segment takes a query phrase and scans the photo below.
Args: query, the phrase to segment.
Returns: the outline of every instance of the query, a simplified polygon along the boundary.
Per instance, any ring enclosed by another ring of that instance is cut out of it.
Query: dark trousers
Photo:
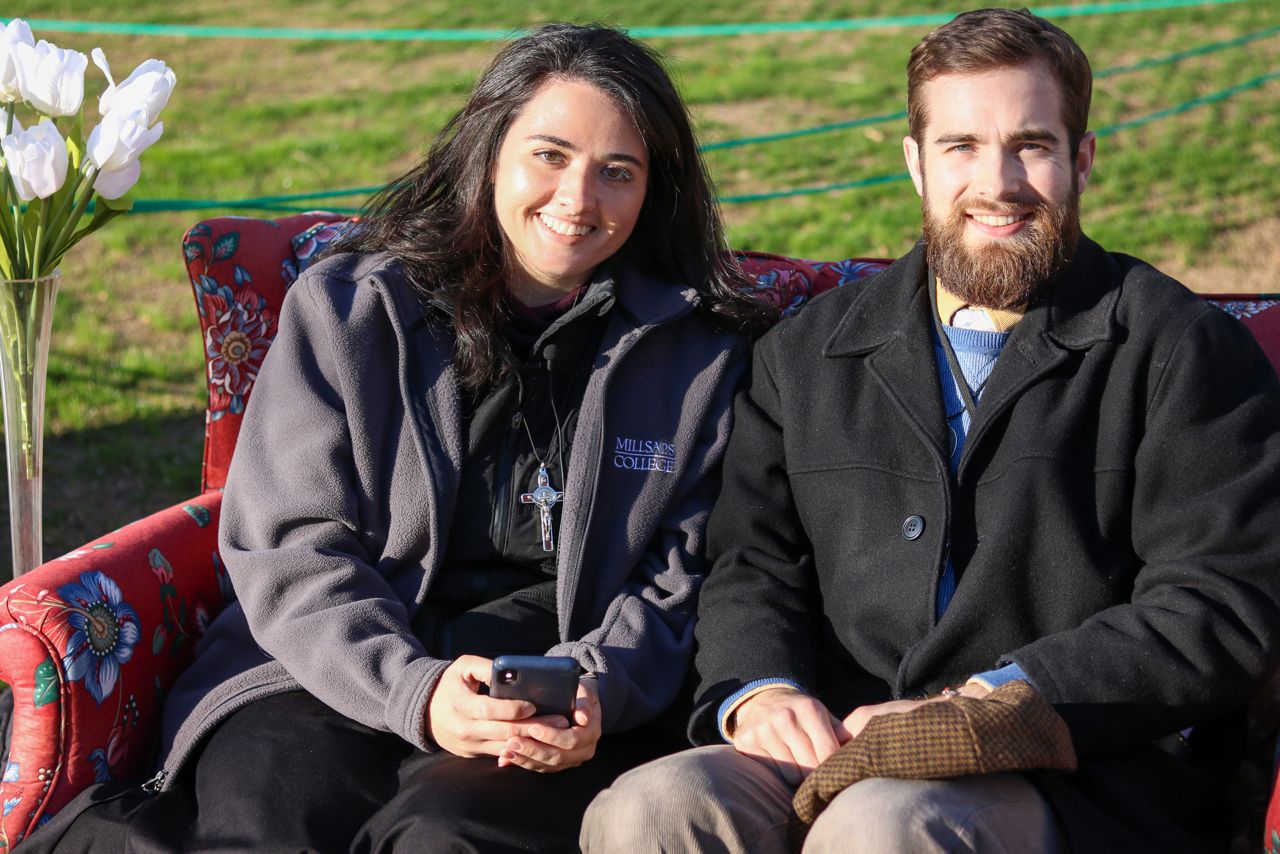
[[[445,752],[423,753],[395,736],[368,728],[337,713],[305,692],[296,691],[260,700],[234,713],[216,729],[169,790],[156,795],[119,782],[99,784],[82,794],[21,846],[24,853],[93,851],[166,852],[180,851],[331,852],[433,852],[576,851],[581,819],[591,799],[624,771],[683,746],[671,733],[652,727],[602,738],[594,758],[577,768],[553,774],[539,774],[515,767],[498,768],[494,757],[464,759]]]

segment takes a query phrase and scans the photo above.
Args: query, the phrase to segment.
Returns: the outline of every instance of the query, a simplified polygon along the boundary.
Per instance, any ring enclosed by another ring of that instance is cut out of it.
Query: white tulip
[[[12,103],[22,98],[19,81],[19,60],[15,48],[19,43],[34,47],[34,38],[30,27],[22,19],[14,18],[0,32],[0,102]]]
[[[163,122],[148,128],[148,114],[145,108],[139,107],[128,112],[113,110],[107,113],[100,124],[93,129],[87,141],[87,158],[99,171],[93,187],[106,199],[120,198],[131,189],[140,175],[140,155],[160,138],[163,132]]]
[[[28,129],[5,136],[0,142],[9,172],[19,197],[25,202],[37,197],[44,199],[54,194],[64,183],[68,167],[68,151],[65,142],[50,119],[44,119],[38,124]]]
[[[153,124],[167,103],[176,84],[176,76],[164,61],[149,59],[140,64],[125,80],[118,84],[114,80],[104,53],[99,47],[92,50],[93,62],[104,72],[109,85],[99,98],[99,113],[104,116],[113,111],[128,112],[140,107],[146,109],[148,125]]]
[[[18,67],[19,84],[22,96],[37,111],[48,116],[69,116],[79,112],[83,99],[84,75],[88,62],[84,53],[61,49],[41,39],[34,47],[20,42],[14,46],[19,60]]]

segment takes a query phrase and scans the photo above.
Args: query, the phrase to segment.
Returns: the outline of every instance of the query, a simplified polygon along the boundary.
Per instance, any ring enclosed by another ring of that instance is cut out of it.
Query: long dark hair
[[[618,255],[659,278],[687,283],[700,292],[700,309],[721,326],[752,333],[763,327],[771,312],[741,293],[742,273],[727,255],[719,210],[682,100],[653,50],[612,28],[558,23],[543,26],[505,46],[480,78],[465,105],[437,136],[424,159],[369,202],[361,224],[335,245],[335,251],[387,251],[399,258],[408,280],[434,307],[450,315],[456,336],[455,361],[462,384],[474,388],[497,379],[509,370],[515,360],[503,334],[502,292],[507,242],[496,217],[492,176],[502,142],[515,116],[550,78],[585,81],[608,94],[633,121],[649,152],[649,184],[637,224]]]

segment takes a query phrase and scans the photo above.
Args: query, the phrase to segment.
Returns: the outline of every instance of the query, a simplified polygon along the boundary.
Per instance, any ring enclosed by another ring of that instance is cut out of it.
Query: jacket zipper
[[[237,711],[253,702],[291,689],[287,687],[282,690],[276,690],[275,683],[266,687],[273,688],[265,692],[260,690],[248,692],[232,701],[219,705],[204,715],[204,719],[192,737],[185,739],[185,748],[180,755],[171,752],[166,761],[166,767],[162,767],[154,777],[142,784],[143,789],[150,792],[163,792],[193,751],[211,731]]]
[[[634,349],[642,338],[655,328],[655,323],[636,328],[635,336],[623,351],[614,358],[607,373],[602,378],[600,391],[601,415],[596,426],[595,434],[596,446],[591,454],[583,454],[585,465],[591,467],[584,480],[591,485],[591,494],[584,497],[587,507],[593,507],[595,494],[599,487],[600,475],[600,451],[605,445],[605,426],[603,414],[608,391],[619,365]],[[557,567],[557,577],[564,576],[564,586],[557,584],[557,610],[561,615],[561,641],[568,641],[574,617],[573,606],[581,573],[580,561],[585,539],[580,536],[561,552]],[[559,602],[561,590],[575,593],[566,603]],[[590,528],[590,513],[581,527],[584,532]],[[569,484],[567,471],[565,477],[565,487],[567,493]],[[560,572],[562,566],[565,572]]]
[[[495,475],[495,507],[492,528],[492,535],[495,545],[505,553],[510,524],[513,482],[515,476],[514,467],[514,447],[522,435],[520,431],[523,425],[522,407],[524,398],[524,387],[523,374],[517,370],[515,378],[517,398],[517,408],[509,423],[510,429],[503,438]]]
[[[493,521],[493,540],[499,549],[505,552],[507,544],[507,537],[510,524],[514,453],[512,448],[514,432],[521,427],[521,414],[518,410],[510,422],[512,431],[507,433],[503,440],[496,471],[495,484],[495,507]]]
[[[165,782],[168,776],[168,771],[161,769],[154,777],[141,784],[140,788],[144,791],[152,793],[159,793],[163,788]]]

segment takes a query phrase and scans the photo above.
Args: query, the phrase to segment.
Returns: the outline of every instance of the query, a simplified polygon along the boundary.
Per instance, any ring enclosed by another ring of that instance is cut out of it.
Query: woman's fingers
[[[492,661],[476,656],[461,656],[446,669],[429,701],[428,714],[429,735],[443,748],[460,756],[498,755],[500,766],[512,765],[544,773],[577,766],[593,757],[600,734],[600,709],[594,681],[579,686],[573,713],[574,726],[562,715],[535,715],[536,707],[529,701],[499,699],[480,693],[481,685],[489,683]]]
[[[551,715],[515,725],[524,731],[509,740],[499,756],[498,764],[503,767],[510,765],[541,773],[551,773],[580,765],[593,757],[601,734],[599,706],[593,687],[579,691],[578,707],[573,714],[579,726],[568,727],[564,718]]]
[[[505,748],[499,755],[499,765],[514,764],[520,767],[544,773],[556,772],[577,766],[590,759],[594,755],[596,740],[588,736],[580,735],[572,748],[564,748],[533,738],[524,737],[511,739],[506,743]]]
[[[472,719],[483,720],[516,721],[530,718],[537,712],[534,703],[523,700],[500,699],[478,694],[470,694],[459,698],[458,707],[460,713]]]

